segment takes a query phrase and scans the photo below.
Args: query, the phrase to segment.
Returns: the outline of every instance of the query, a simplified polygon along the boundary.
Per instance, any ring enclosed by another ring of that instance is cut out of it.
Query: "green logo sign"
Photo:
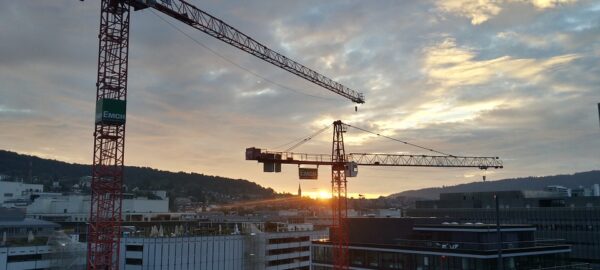
[[[122,100],[112,99],[98,99],[96,105],[96,114],[95,119],[96,123],[101,123],[106,124],[117,125],[124,124],[126,119],[126,101]]]

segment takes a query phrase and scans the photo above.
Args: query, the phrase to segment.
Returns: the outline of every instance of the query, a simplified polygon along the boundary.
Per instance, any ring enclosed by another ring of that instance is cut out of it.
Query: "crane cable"
[[[381,137],[389,139],[395,141],[418,148],[436,153],[441,154],[445,156],[450,156],[454,157],[455,155],[450,154],[436,150],[422,146],[405,141],[394,138],[387,136],[361,128],[357,127],[344,123],[343,124],[343,125],[368,133]]]
[[[282,84],[274,81],[263,76],[241,65],[212,49],[203,43],[175,25],[158,14],[154,10],[150,9],[153,14],[161,20],[166,23],[171,27],[185,36],[214,55],[248,73],[273,85],[278,86],[283,89],[302,95],[325,100],[338,100],[336,99],[307,93],[302,91]]]
[[[278,149],[289,145],[293,143],[297,143],[304,140],[308,137],[313,137],[319,132],[323,132],[320,130],[308,136],[294,139],[293,140],[286,143],[272,148],[273,149]],[[330,127],[331,126],[327,126],[323,128],[326,129]]]
[[[303,139],[298,142],[287,149],[283,152],[289,152],[294,149],[305,143],[309,141],[314,137],[318,135],[331,128],[331,125],[328,125],[322,129]]]

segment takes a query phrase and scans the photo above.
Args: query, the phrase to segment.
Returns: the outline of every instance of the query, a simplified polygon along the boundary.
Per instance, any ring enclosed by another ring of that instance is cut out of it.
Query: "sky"
[[[552,0],[286,1],[277,0],[249,1],[189,0],[194,4],[271,48],[365,95],[366,103],[357,107],[347,100],[150,9],[132,13],[131,24],[125,162],[130,165],[247,179],[280,192],[296,192],[299,183],[296,166],[284,166],[282,174],[263,173],[261,164],[244,160],[244,149],[251,146],[284,151],[276,147],[307,136],[339,119],[358,127],[456,155],[500,156],[506,168],[486,171],[489,180],[570,173],[600,169],[600,132],[597,104],[600,100],[600,1]],[[0,1],[0,149],[78,163],[91,163],[98,41],[99,1],[54,0],[50,1]],[[349,196],[364,194],[371,197],[413,189],[481,181],[482,171],[470,169],[416,168],[398,167],[385,168],[360,166],[358,177],[349,179]],[[346,152],[432,154],[425,151],[351,129],[345,134]],[[294,151],[312,153],[331,153],[331,129]],[[329,169],[321,166],[319,180],[301,182],[304,193],[317,193],[330,189]],[[177,30],[160,18],[175,24]]]

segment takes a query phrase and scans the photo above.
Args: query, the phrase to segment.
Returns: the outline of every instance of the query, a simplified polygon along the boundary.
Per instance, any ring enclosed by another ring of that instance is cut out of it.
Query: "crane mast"
[[[96,100],[96,114],[94,134],[94,149],[92,171],[90,213],[88,231],[88,238],[87,263],[88,269],[118,269],[118,259],[120,246],[122,193],[124,158],[125,132],[125,108],[127,93],[130,7],[126,2],[103,0],[101,6],[98,66]]]
[[[219,19],[182,0],[101,0],[99,39],[98,70],[96,88],[96,114],[94,135],[90,214],[89,218],[87,264],[87,269],[118,269],[121,231],[122,198],[127,90],[130,16],[132,6],[135,10],[153,8],[224,42],[324,88],[356,103],[365,103],[363,94],[349,88],[315,71],[272,50]]]
[[[346,126],[342,125],[342,121],[334,121],[334,128],[332,144],[331,166],[332,172],[331,182],[332,198],[331,204],[332,208],[332,223],[330,229],[332,233],[332,243],[334,244],[333,255],[333,260],[334,266],[347,269],[349,257],[349,236],[347,232],[347,185],[346,164],[347,158],[345,153],[344,138],[343,136],[346,131]]]

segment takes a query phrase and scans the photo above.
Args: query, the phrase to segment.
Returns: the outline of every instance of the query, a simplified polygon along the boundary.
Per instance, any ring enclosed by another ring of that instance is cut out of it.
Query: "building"
[[[319,239],[327,235],[325,231],[314,231],[311,224],[235,222],[227,222],[217,223],[195,221],[167,221],[141,222],[147,224],[154,224],[149,227],[125,225],[126,228],[133,227],[122,240],[121,247],[122,269],[223,269],[277,270],[296,269],[310,269],[310,249],[311,241]]]
[[[72,222],[85,221],[89,218],[90,202],[90,195],[73,194],[47,193],[42,192],[30,196],[26,196],[18,199],[6,200],[2,205],[6,207],[13,207],[25,209],[28,217],[59,222]],[[169,213],[169,201],[168,197],[157,199],[150,199],[143,197],[133,198],[131,195],[123,199],[122,210],[123,219],[127,221],[130,220],[148,220],[159,213]]]
[[[441,222],[443,219],[431,218],[353,218],[348,220],[349,238],[349,259],[350,269],[408,269],[431,270],[440,269],[455,270],[497,270],[498,247],[496,226],[487,224],[460,224],[456,222]],[[541,269],[547,267],[560,267],[568,264],[569,245],[552,241],[537,241],[534,237],[536,227],[528,225],[504,225],[500,227],[502,238],[502,256],[505,269]],[[333,269],[332,261],[333,245],[329,240],[313,241],[312,251],[312,265],[314,270]]]
[[[245,237],[242,235],[204,235],[202,236],[147,237],[126,237],[122,239],[120,253],[121,263],[120,268],[125,270],[158,269],[194,269],[239,270],[244,269],[244,245]]]
[[[537,238],[555,238],[565,239],[568,244],[572,245],[571,258],[572,262],[593,263],[597,268],[600,263],[600,197],[533,196],[537,192],[517,191],[504,191],[500,192],[484,192],[450,193],[441,194],[439,200],[417,201],[415,209],[405,209],[406,215],[413,217],[451,217],[460,222],[472,222],[495,223],[494,194],[498,195],[499,201],[501,222],[509,224],[533,224],[536,228],[535,234]]]
[[[548,186],[544,189],[547,191],[558,193],[559,196],[562,197],[571,197],[571,189],[563,186],[557,185],[551,185],[549,186]]]
[[[247,237],[247,254],[246,269],[256,270],[260,269],[275,270],[283,270],[292,269],[301,270],[310,268],[310,249],[311,241],[321,239],[327,237],[327,231],[314,230],[312,224],[269,223],[264,223],[263,225],[254,229],[248,230]]]
[[[12,201],[16,200],[29,199],[31,195],[44,192],[43,185],[41,184],[28,184],[21,182],[0,181],[0,205],[7,201]]]
[[[64,234],[56,231],[60,226],[58,224],[42,220],[32,219],[26,218],[24,212],[19,209],[14,209],[0,208],[0,270],[33,269],[48,269],[52,268],[57,269],[79,269],[83,267],[85,263],[85,245],[78,243]]]
[[[50,222],[36,219],[26,218],[23,210],[11,208],[0,208],[0,234],[2,243],[19,243],[23,240],[27,240],[27,242],[33,242],[27,238],[36,237],[42,237],[41,239],[48,238],[54,231],[60,227],[57,223]]]

